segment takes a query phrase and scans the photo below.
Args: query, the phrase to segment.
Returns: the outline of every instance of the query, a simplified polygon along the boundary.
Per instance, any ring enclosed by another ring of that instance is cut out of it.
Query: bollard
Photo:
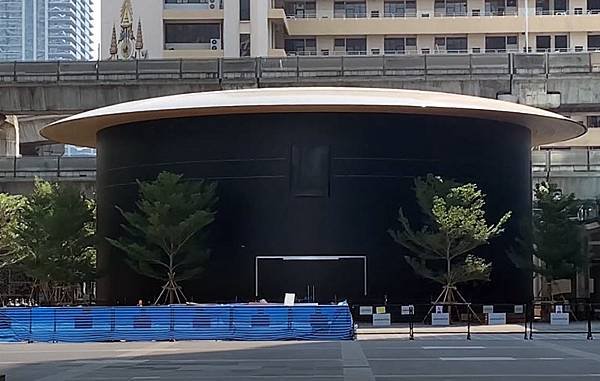
[[[415,340],[414,337],[414,324],[411,316],[411,320],[409,322],[409,340]]]
[[[524,309],[524,340],[528,340],[527,328],[528,320],[528,304],[525,304]]]
[[[588,327],[587,340],[593,340],[592,328],[593,308],[592,303],[588,304]]]
[[[468,315],[467,324],[467,340],[471,340],[471,311],[469,307],[467,317]]]
[[[534,305],[532,302],[530,310],[529,329],[529,340],[533,340],[533,329],[532,329],[534,317]]]

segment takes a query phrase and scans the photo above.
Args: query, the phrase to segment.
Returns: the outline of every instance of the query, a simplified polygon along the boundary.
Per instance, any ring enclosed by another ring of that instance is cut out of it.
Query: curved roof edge
[[[587,131],[584,126],[559,114],[536,108],[492,99],[446,93],[424,91],[371,88],[324,87],[286,87],[278,88],[233,90],[182,94],[152,98],[107,106],[74,115],[50,124],[41,130],[41,134],[49,140],[81,146],[96,147],[96,132],[106,128],[124,124],[153,120],[183,117],[246,114],[317,112],[396,113],[406,114],[448,116],[485,119],[513,123],[530,129],[534,146],[558,142],[580,136]]]

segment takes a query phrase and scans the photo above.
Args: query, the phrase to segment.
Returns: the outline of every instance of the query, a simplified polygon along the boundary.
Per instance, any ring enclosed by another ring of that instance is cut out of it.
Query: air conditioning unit
[[[216,38],[212,38],[210,41],[210,49],[213,50],[220,50],[221,48],[221,39]]]

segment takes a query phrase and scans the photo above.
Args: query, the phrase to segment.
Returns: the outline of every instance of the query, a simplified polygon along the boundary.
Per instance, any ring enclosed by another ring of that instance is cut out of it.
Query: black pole
[[[529,308],[528,304],[525,304],[524,309],[524,340],[528,340],[527,323],[528,325],[528,308]]]
[[[414,327],[413,316],[415,315],[410,314],[409,317],[409,340],[414,340]]]
[[[471,310],[470,305],[467,305],[468,309],[468,312],[467,317],[468,315],[467,324],[467,340],[471,340]]]
[[[530,313],[529,326],[529,340],[533,340],[533,329],[532,329],[534,317],[534,303],[531,303]]]
[[[591,303],[589,303],[588,306],[588,327],[587,340],[593,340],[592,327],[593,307]]]

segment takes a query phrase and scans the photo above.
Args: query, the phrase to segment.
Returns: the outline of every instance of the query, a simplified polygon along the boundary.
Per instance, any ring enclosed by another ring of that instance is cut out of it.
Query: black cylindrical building
[[[531,276],[516,268],[506,255],[531,213],[530,146],[582,134],[584,128],[556,114],[498,101],[439,93],[373,89],[294,88],[191,94],[146,100],[96,110],[67,119],[44,129],[44,134],[54,140],[97,147],[98,236],[117,237],[122,233],[120,215],[114,206],[131,211],[138,195],[136,180],[152,180],[163,170],[181,174],[188,180],[211,179],[218,182],[219,208],[210,236],[211,257],[202,276],[184,285],[185,294],[196,301],[229,301],[262,298],[281,301],[284,292],[295,292],[298,299],[313,294],[320,303],[342,298],[381,300],[385,294],[392,301],[428,301],[440,288],[415,275],[403,259],[404,249],[393,242],[386,230],[394,226],[400,205],[412,220],[420,219],[413,188],[414,177],[431,173],[461,182],[475,182],[487,195],[487,217],[494,222],[508,209],[514,213],[504,234],[476,252],[493,262],[492,281],[463,291],[475,300],[501,302],[527,302],[531,295]],[[98,282],[98,302],[128,304],[157,295],[160,285],[133,273],[122,261],[123,254],[100,238],[98,261],[106,276]]]

